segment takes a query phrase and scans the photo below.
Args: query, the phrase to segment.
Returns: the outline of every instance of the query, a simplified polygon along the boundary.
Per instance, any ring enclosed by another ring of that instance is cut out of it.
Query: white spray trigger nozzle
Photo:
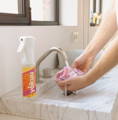
[[[20,38],[19,41],[19,45],[17,51],[18,53],[22,52],[22,51],[24,48],[25,44],[25,40],[22,38]]]

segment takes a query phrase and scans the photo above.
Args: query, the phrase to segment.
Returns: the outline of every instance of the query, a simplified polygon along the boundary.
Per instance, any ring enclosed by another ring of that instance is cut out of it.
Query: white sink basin
[[[77,91],[77,94],[68,96],[67,97],[63,95],[61,90],[57,87],[54,81],[55,78],[49,79],[45,83],[44,85],[39,85],[41,90],[40,91],[38,96],[32,99],[24,98],[21,95],[20,89],[15,90],[7,94],[0,99],[0,112],[2,113],[6,113],[8,114],[21,116],[29,118],[37,118],[43,120],[118,120],[117,113],[118,115],[117,107],[117,103],[118,103],[117,99],[118,87],[118,67],[117,67],[103,77],[94,84],[86,88],[79,91]]]

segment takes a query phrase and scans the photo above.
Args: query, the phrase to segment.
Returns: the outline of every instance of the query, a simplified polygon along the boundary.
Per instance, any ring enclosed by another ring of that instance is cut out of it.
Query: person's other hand
[[[79,69],[84,72],[87,72],[89,70],[93,63],[94,59],[94,57],[93,56],[89,56],[82,54],[82,55],[75,59],[75,60],[72,65],[72,67]]]

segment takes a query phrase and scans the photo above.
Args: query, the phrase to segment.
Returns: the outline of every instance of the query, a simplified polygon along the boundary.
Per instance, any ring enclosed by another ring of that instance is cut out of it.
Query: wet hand
[[[67,80],[61,81],[56,81],[59,87],[63,90],[65,90],[65,87],[67,87],[67,90],[70,91],[74,91],[79,90],[88,86],[93,83],[93,82],[87,79],[85,75],[79,77],[75,77]]]
[[[87,72],[89,70],[93,63],[94,59],[94,58],[95,57],[82,55],[77,58],[75,60],[72,65],[73,68],[79,69],[84,72]]]

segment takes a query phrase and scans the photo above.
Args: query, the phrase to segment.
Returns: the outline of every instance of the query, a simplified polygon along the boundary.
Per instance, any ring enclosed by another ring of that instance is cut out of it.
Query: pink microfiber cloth
[[[81,72],[83,71],[67,66],[69,67],[65,67],[60,71],[56,74],[56,78],[57,82],[59,80],[64,80],[75,77],[80,76],[84,74],[84,72]],[[68,92],[67,87],[65,87],[64,94],[66,96],[73,94],[75,93],[73,91],[69,91]]]
[[[85,73],[81,71],[81,70],[69,67],[64,67],[63,69],[56,74],[56,79],[59,80],[64,80],[75,77],[80,76],[84,74]]]

